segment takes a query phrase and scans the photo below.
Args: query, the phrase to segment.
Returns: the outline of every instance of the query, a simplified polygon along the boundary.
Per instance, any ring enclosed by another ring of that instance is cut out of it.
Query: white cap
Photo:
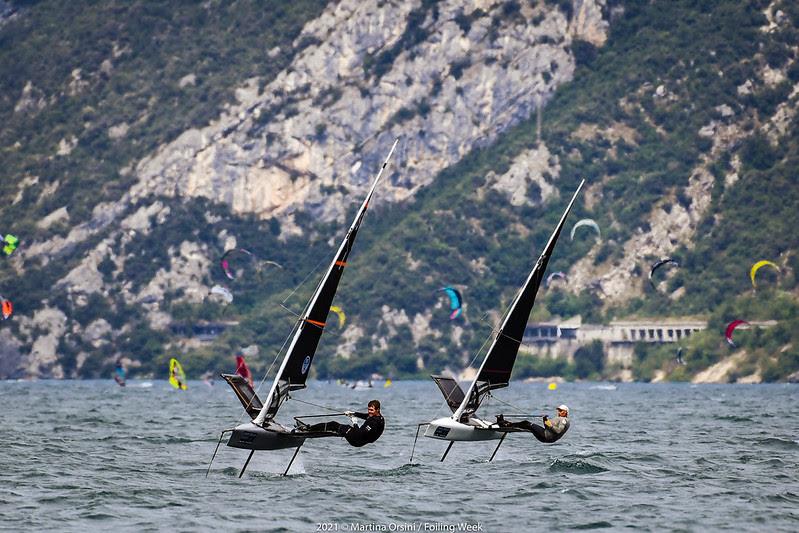
[[[562,404],[557,407],[557,410],[562,410],[567,412],[568,415],[569,411],[569,407],[564,404]]]

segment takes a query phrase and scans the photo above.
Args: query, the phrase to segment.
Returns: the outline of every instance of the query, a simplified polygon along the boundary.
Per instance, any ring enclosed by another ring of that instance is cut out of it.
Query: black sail
[[[530,316],[540,284],[544,278],[547,265],[568,215],[584,183],[584,179],[578,187],[542,253],[529,275],[526,281],[517,294],[508,311],[498,333],[489,350],[476,378],[475,383],[480,383],[483,391],[507,386],[511,376],[512,371],[525,329]]]
[[[299,332],[290,352],[285,367],[280,375],[280,380],[289,384],[291,390],[304,388],[311,362],[324,329],[329,312],[341,278],[344,271],[351,248],[356,236],[360,220],[357,220],[345,238],[344,245],[339,249],[328,275],[322,280],[317,290],[316,296],[311,302],[299,325]]]
[[[254,422],[259,425],[274,417],[289,391],[305,388],[306,380],[336,292],[359,228],[377,184],[399,140],[395,140],[390,152],[383,164],[355,218],[328,269],[314,292],[299,321],[292,341],[287,351],[263,408]]]

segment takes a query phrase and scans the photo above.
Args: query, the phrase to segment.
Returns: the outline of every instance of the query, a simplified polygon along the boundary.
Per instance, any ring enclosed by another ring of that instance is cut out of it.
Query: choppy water
[[[329,531],[378,530],[447,531],[463,522],[490,532],[560,529],[717,530],[799,531],[799,385],[754,385],[620,384],[615,388],[594,384],[563,384],[553,393],[543,384],[515,383],[497,396],[538,413],[565,401],[572,409],[572,429],[557,445],[542,445],[527,435],[510,435],[491,464],[486,462],[496,443],[456,443],[444,464],[438,461],[447,443],[420,437],[413,465],[408,464],[416,423],[444,414],[442,398],[432,382],[399,382],[387,389],[356,391],[316,381],[285,405],[280,417],[324,412],[299,400],[362,411],[372,397],[382,400],[388,429],[377,444],[354,450],[339,438],[308,440],[287,477],[280,477],[292,451],[256,452],[243,479],[237,477],[248,452],[222,446],[207,480],[206,469],[221,429],[233,426],[244,411],[224,382],[212,388],[194,381],[187,392],[174,391],[165,381],[156,381],[148,388],[133,380],[124,390],[109,380],[81,382],[0,382],[0,528],[6,530],[113,531]],[[494,403],[481,413],[495,413],[504,406]]]

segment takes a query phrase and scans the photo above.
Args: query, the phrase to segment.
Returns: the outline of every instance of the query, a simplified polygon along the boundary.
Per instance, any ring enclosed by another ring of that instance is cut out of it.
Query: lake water
[[[561,402],[571,406],[572,425],[567,435],[555,445],[543,445],[525,433],[508,436],[493,462],[487,463],[496,442],[456,443],[443,464],[439,461],[447,442],[419,437],[412,466],[408,462],[417,424],[448,413],[434,382],[395,382],[392,387],[360,391],[316,381],[285,405],[278,419],[287,423],[292,415],[325,413],[322,408],[300,402],[363,411],[369,398],[381,399],[388,428],[377,443],[357,450],[338,438],[308,440],[287,477],[280,476],[293,451],[256,452],[243,478],[237,478],[248,452],[222,446],[207,479],[206,470],[221,430],[242,420],[243,409],[225,383],[190,382],[189,391],[175,391],[164,381],[132,382],[124,389],[109,381],[0,382],[2,452],[0,456],[0,526],[3,530],[114,531],[457,531],[460,525],[483,531],[535,531],[575,529],[711,531],[799,531],[799,389],[798,385],[564,384],[550,392],[544,384],[515,383],[495,396],[534,413],[551,412]],[[480,412],[487,416],[512,410],[492,399]]]

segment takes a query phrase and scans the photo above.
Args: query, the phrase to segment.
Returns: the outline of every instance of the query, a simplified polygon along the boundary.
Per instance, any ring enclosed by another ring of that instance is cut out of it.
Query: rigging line
[[[500,324],[495,324],[490,322],[487,317],[489,312],[485,312],[480,318],[480,321],[485,323],[490,326],[490,334],[496,334],[497,336],[501,334],[501,323],[502,319],[504,319],[504,314],[500,320]],[[511,338],[511,340],[516,340],[519,342],[522,342],[508,336],[509,335],[502,334],[505,338]]]
[[[290,314],[294,316],[294,317],[298,319],[301,318],[301,315],[295,312],[287,307],[282,303],[280,303],[280,306]]]
[[[334,408],[321,405],[291,397],[291,399],[297,402],[328,410],[334,412],[343,412],[343,410],[338,408]]]
[[[285,347],[289,340],[292,336],[296,327],[297,322],[288,335],[284,341],[281,347],[276,354],[272,362],[268,368],[260,382],[255,390],[255,394],[256,396],[263,386],[268,376]],[[238,424],[240,424],[242,420],[244,415],[247,414],[247,408],[251,406],[254,396],[250,401],[247,407],[244,414],[241,414],[238,420]]]
[[[340,416],[347,416],[345,412],[342,412],[338,413],[328,413],[316,415],[299,415],[292,417],[296,420],[310,418],[327,417],[339,415]]]
[[[294,316],[298,320],[302,318],[302,316],[296,313],[281,303],[280,306],[289,313]],[[342,336],[344,332],[335,332],[328,329],[324,329],[325,332],[332,336]]]
[[[312,275],[318,270],[322,263],[327,261],[330,258],[324,254],[319,254],[323,256],[319,261],[308,273],[292,291],[283,300],[281,305],[286,303],[287,300],[292,297],[301,286],[304,285],[311,275]]]
[[[491,339],[490,334],[483,343],[472,359],[467,365],[467,368],[471,367],[487,344]],[[444,402],[440,406],[436,413],[436,418],[440,414],[444,406],[450,407],[448,405],[448,397],[445,396]]]
[[[321,326],[309,320],[304,321],[309,325],[306,327],[313,327],[318,329],[327,334],[328,336],[343,337],[343,331],[333,331],[327,327],[326,329],[326,324]],[[298,320],[302,322],[302,317],[299,317]]]
[[[506,334],[501,332],[501,330],[494,325],[491,324],[486,318],[487,312],[480,319],[480,321],[487,323],[491,326],[490,334],[494,334],[497,336],[501,336],[503,337],[519,343],[519,345],[527,348],[534,349],[537,347],[532,344],[523,342],[523,340],[517,339]]]
[[[505,308],[500,318],[500,324],[503,323],[509,314],[513,306],[520,294],[532,272],[537,268],[538,268],[541,257],[539,257],[535,262],[530,273],[529,273],[521,278],[521,283],[514,286],[520,287],[513,295],[509,303]],[[484,317],[489,313],[487,312],[482,316]]]
[[[283,351],[287,344],[294,334],[295,330],[299,324],[298,320],[285,339],[280,349],[276,353],[274,358],[272,362],[268,368],[258,386],[256,393],[260,391],[260,390],[267,378],[272,369],[275,365],[280,355]]]
[[[510,403],[511,402],[504,401],[500,399],[493,395],[489,392],[488,394],[489,398],[513,408],[523,414],[527,414],[529,411],[525,409]]]
[[[492,339],[491,335],[489,335],[484,341],[480,348],[473,358],[469,363],[468,366],[471,367],[476,360],[478,356],[482,353],[482,351],[485,347]]]

